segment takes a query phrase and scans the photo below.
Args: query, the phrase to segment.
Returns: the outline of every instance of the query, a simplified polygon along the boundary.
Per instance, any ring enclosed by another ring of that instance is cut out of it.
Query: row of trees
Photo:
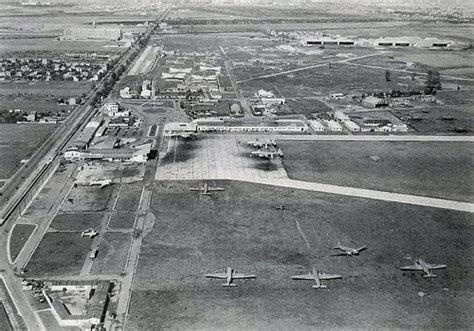
[[[437,90],[441,90],[442,88],[440,73],[439,72],[434,70],[430,70],[429,72],[428,70],[427,77],[425,83],[425,87],[424,92],[427,96],[428,95],[430,94],[435,95]],[[388,82],[392,81],[391,80],[391,75],[390,71],[387,70],[385,73],[385,80]],[[417,73],[413,73],[412,76],[412,80],[414,80]]]

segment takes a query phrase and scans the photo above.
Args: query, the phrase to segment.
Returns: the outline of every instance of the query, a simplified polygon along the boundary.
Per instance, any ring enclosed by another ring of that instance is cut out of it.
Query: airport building
[[[75,148],[71,148],[64,153],[64,158],[69,161],[73,162],[82,161],[94,161],[117,162],[121,162],[144,163],[148,161],[151,150],[151,144],[146,144],[132,148],[124,148],[102,149],[91,149],[87,151],[83,151]]]
[[[343,131],[343,127],[337,122],[333,120],[330,120],[326,122],[327,126],[329,130],[330,131],[337,132],[341,132]]]
[[[325,127],[320,121],[316,120],[309,120],[308,122],[310,127],[315,131],[318,132],[323,132],[327,129]]]
[[[236,121],[232,121],[216,120],[212,121],[200,120],[196,120],[195,123],[197,123],[199,132],[267,132],[304,133],[309,131],[309,127],[301,120],[276,120],[272,122],[250,123],[244,123]]]
[[[172,122],[170,123],[166,123],[164,129],[164,136],[166,137],[183,136],[190,136],[196,134],[198,130],[197,127],[199,126],[195,123],[186,123]]]

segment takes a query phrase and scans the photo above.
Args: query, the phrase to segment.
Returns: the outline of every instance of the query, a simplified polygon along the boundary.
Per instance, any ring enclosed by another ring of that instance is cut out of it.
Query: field
[[[29,224],[16,224],[12,230],[10,242],[10,253],[12,261],[14,261],[31,235],[35,229],[35,225]]]
[[[115,208],[116,211],[125,212],[133,212],[137,210],[139,205],[140,200],[143,186],[142,183],[135,183],[133,184],[126,184],[121,186],[120,192]]]
[[[270,329],[349,329],[355,326],[362,329],[380,329],[467,328],[474,322],[468,306],[473,294],[472,232],[471,215],[464,213],[264,186],[234,182],[218,182],[226,191],[206,197],[186,191],[189,184],[172,181],[172,190],[169,183],[157,183],[151,204],[153,213],[160,216],[153,230],[144,238],[131,305],[129,329],[194,329],[217,330]],[[437,271],[438,278],[429,280],[410,272],[401,272],[398,267],[412,263],[414,257],[422,257],[434,263],[448,263],[448,269]],[[330,290],[313,290],[310,282],[290,280],[292,275],[306,273],[314,266],[324,272],[341,273],[344,279],[326,282]],[[221,288],[223,281],[205,279],[204,274],[223,270],[227,265],[236,268],[237,272],[257,274],[256,280],[236,281],[237,288]],[[356,258],[330,257],[331,249],[339,241],[349,246],[368,245],[368,250]],[[279,211],[271,206],[280,203],[287,205],[287,210]]]
[[[96,259],[95,259],[91,270],[92,274],[114,274],[119,275],[124,269],[131,240],[131,233],[113,233],[109,232],[104,234],[99,247],[99,253]]]
[[[8,317],[3,304],[1,300],[0,302],[0,330],[9,331],[13,330],[13,329]]]
[[[71,233],[59,232],[53,233],[46,233],[27,266],[29,276],[35,277],[61,275],[77,275],[80,271],[91,247],[91,241],[87,238],[82,238],[79,233],[75,232]]]
[[[113,186],[108,186],[101,188],[97,186],[81,186],[77,185],[79,186],[75,186],[69,194],[65,203],[61,206],[61,211],[68,212],[83,212],[102,211],[106,209],[108,205],[110,199],[114,188]]]
[[[395,192],[465,201],[473,201],[474,191],[471,182],[473,175],[472,170],[473,164],[472,143],[445,142],[441,143],[433,142],[287,142],[280,141],[279,145],[285,153],[283,164],[290,178],[294,179],[346,186]],[[379,161],[373,160],[373,156],[380,157]]]
[[[0,124],[0,155],[2,156],[0,159],[0,178],[6,179],[13,175],[20,165],[20,161],[29,157],[34,151],[46,138],[54,129],[53,125],[8,124],[7,124]]]
[[[280,142],[280,146],[285,153],[284,166],[290,178],[294,179],[346,186],[442,198],[465,201],[472,201],[474,194],[473,188],[471,184],[473,160],[472,155],[472,144],[468,143],[445,142],[441,143],[433,142],[300,142],[296,144],[289,142]],[[378,161],[372,157],[379,157]]]
[[[100,227],[100,224],[103,217],[103,213],[67,213],[63,214],[60,214],[55,217],[52,222],[50,228],[59,231],[63,230],[70,231],[83,231],[89,228],[93,228],[97,231]]]
[[[136,216],[135,214],[128,214],[121,213],[117,214],[113,214],[108,224],[109,229],[110,228],[117,229],[129,229],[133,228]]]

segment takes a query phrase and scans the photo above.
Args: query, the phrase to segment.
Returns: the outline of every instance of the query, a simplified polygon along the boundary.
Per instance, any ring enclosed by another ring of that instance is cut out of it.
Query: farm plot
[[[54,232],[56,233],[46,233],[27,266],[29,276],[35,277],[65,275],[78,275],[88,254],[92,242],[86,238],[83,238],[77,233]]]
[[[130,329],[226,329],[231,330],[254,329],[345,329],[355,326],[365,329],[396,328],[463,328],[473,324],[469,303],[474,290],[472,282],[473,266],[469,251],[473,249],[471,214],[451,211],[251,184],[224,181],[216,184],[226,190],[205,198],[186,190],[192,184],[177,182],[156,184],[151,205],[155,215],[160,215],[160,220],[144,239],[132,298],[129,323]],[[414,257],[422,257],[429,261],[448,264],[448,269],[437,271],[438,277],[432,280],[424,279],[419,273],[401,272],[398,267],[411,264]],[[292,280],[291,276],[308,272],[313,266],[323,272],[340,273],[344,279],[326,282],[330,290],[313,290],[310,282]],[[236,288],[222,288],[222,280],[211,280],[204,277],[206,273],[223,271],[228,265],[238,272],[256,274],[256,280],[235,280]],[[358,257],[331,257],[331,249],[338,241],[350,246],[367,245],[368,249]],[[287,210],[277,210],[271,206],[283,203]],[[346,310],[347,305],[361,309]]]

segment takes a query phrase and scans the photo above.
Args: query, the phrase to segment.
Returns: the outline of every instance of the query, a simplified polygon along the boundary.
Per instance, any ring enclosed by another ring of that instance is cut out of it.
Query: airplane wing
[[[427,264],[427,266],[430,270],[441,269],[447,268],[447,265],[435,264]]]
[[[309,274],[303,274],[305,275],[300,275],[292,276],[292,279],[297,280],[313,280],[315,279],[313,275]]]
[[[207,190],[209,191],[223,191],[224,189],[225,188],[216,187],[212,187]]]
[[[208,278],[209,278],[226,279],[227,277],[227,273],[217,273],[213,274],[206,274],[205,277]]]
[[[367,246],[362,246],[362,247],[355,249],[360,252],[361,251],[367,249]]]
[[[339,253],[331,254],[331,256],[344,256],[348,255],[348,253],[344,251],[344,252]]]
[[[401,270],[422,270],[424,269],[420,266],[415,265],[411,265],[411,266],[400,267]]]
[[[201,191],[204,189],[202,188],[189,188],[189,191]]]
[[[333,274],[328,274],[323,273],[319,274],[319,279],[321,280],[338,279],[343,277],[341,275]]]
[[[235,274],[231,277],[234,279],[241,279],[256,278],[256,276],[254,275],[249,275],[234,273]]]

